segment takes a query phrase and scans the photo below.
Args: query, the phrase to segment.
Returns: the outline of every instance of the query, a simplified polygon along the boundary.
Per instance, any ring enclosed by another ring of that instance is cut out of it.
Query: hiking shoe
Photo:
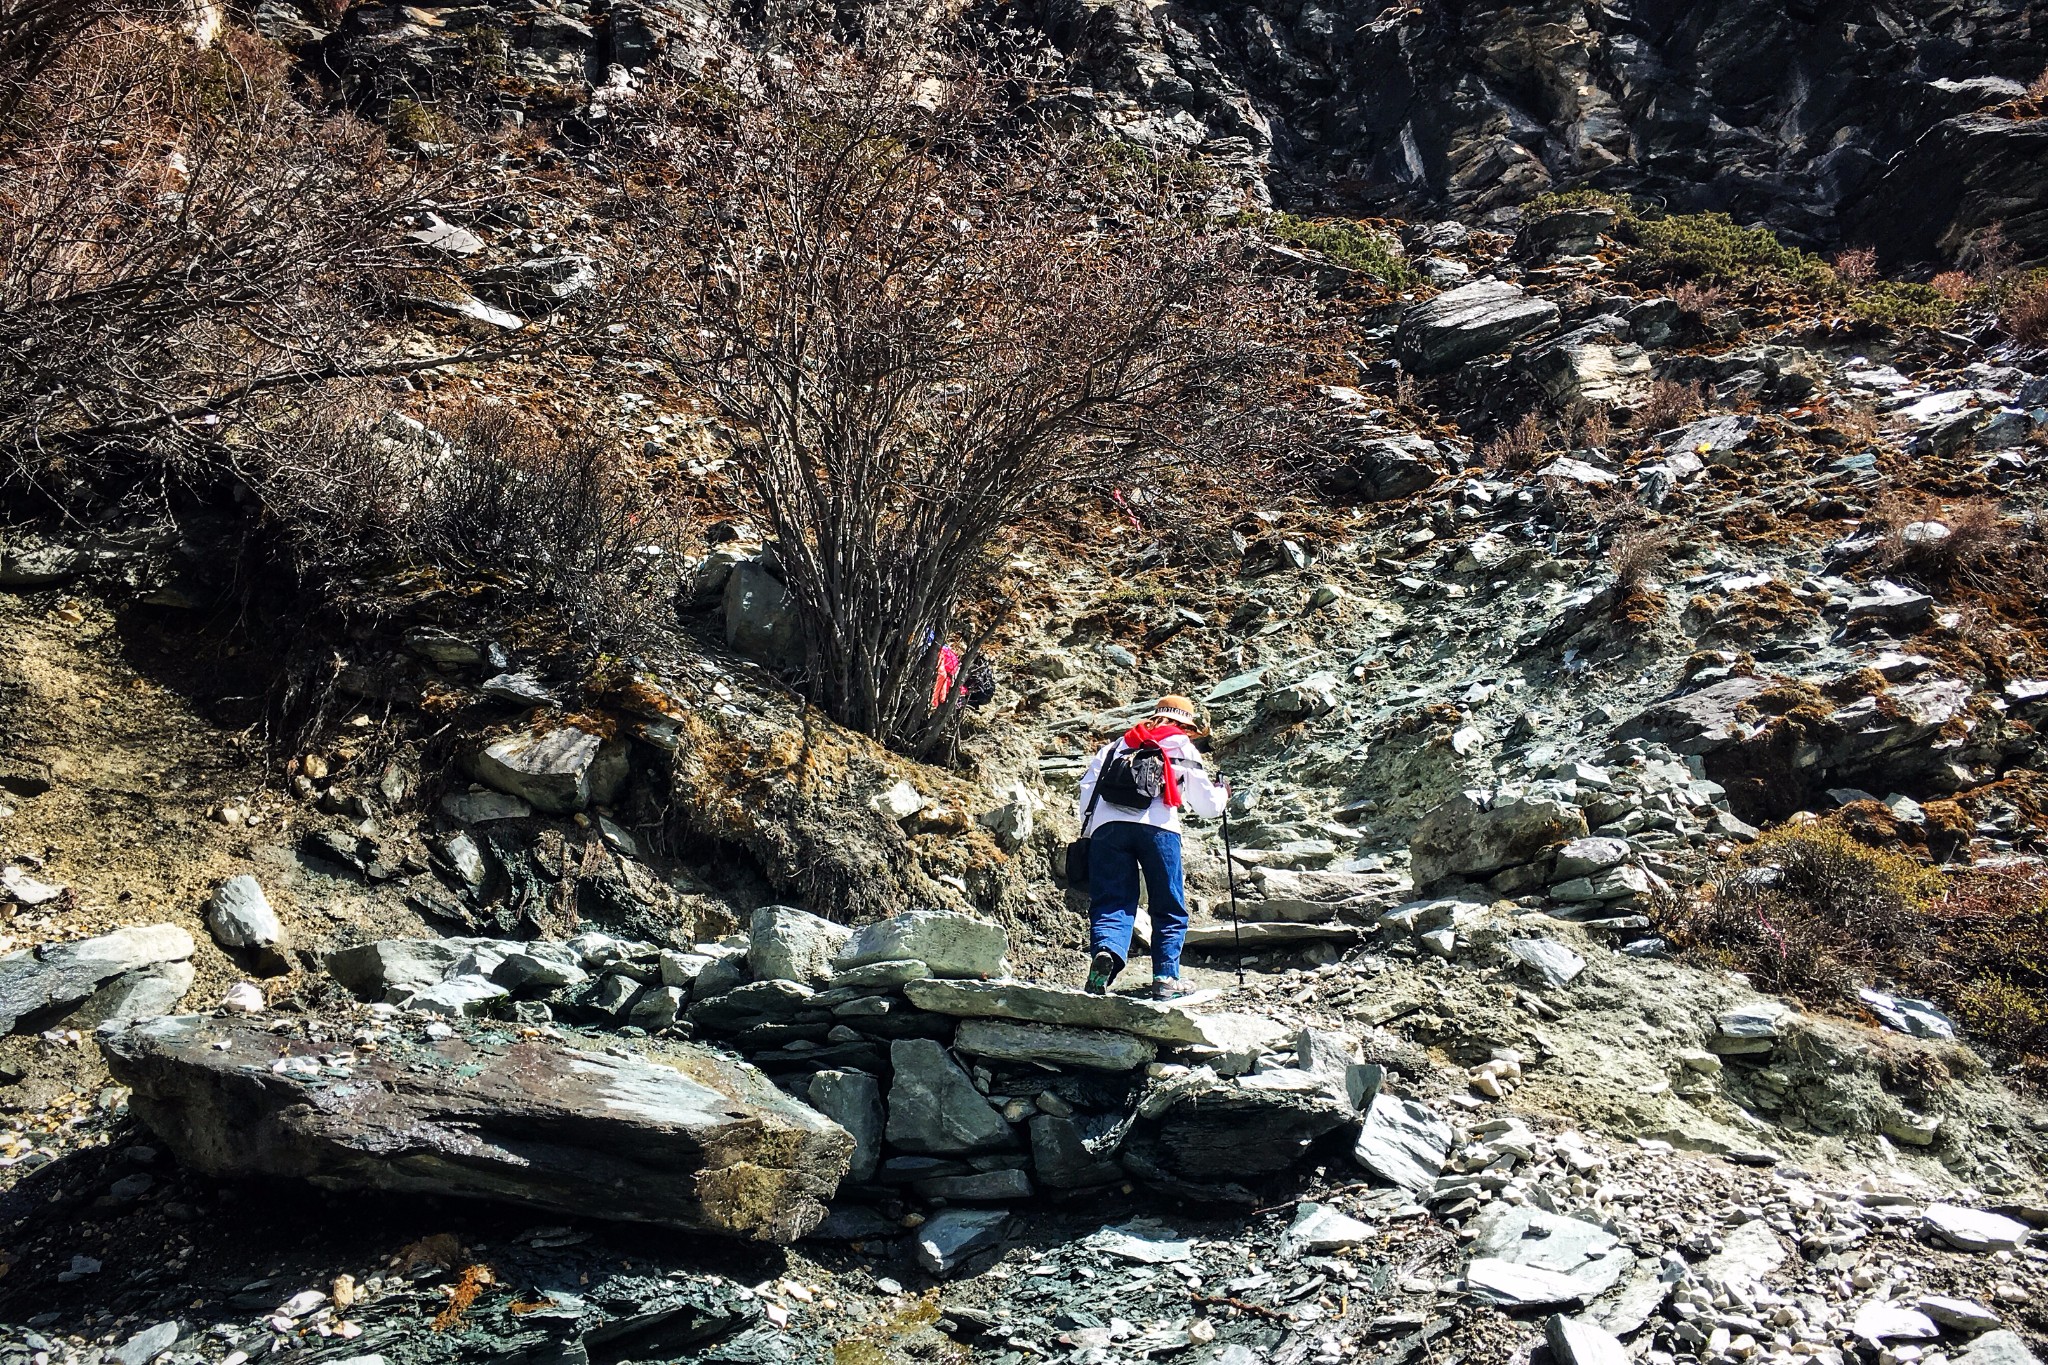
[[[1096,995],[1106,995],[1121,966],[1115,956],[1105,950],[1096,953],[1092,958],[1085,985],[1085,992]]]
[[[1157,1001],[1169,1001],[1181,998],[1188,993],[1178,978],[1168,977],[1154,977],[1151,989],[1151,998]]]

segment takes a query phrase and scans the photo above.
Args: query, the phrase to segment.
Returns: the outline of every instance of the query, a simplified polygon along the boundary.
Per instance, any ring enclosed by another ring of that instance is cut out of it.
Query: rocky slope
[[[1681,909],[1783,878],[1785,830],[1848,830],[1915,867],[2030,874],[2048,841],[2038,725],[2048,694],[2040,564],[2048,358],[2013,341],[1979,293],[1932,317],[1768,252],[1769,271],[1688,289],[1618,205],[1539,204],[1513,234],[1442,219],[1393,224],[1403,282],[1276,240],[1269,259],[1313,283],[1354,371],[1301,396],[1338,436],[1293,480],[1163,508],[1144,487],[1046,513],[1007,549],[997,698],[968,718],[955,763],[918,766],[825,722],[790,694],[774,561],[737,521],[710,524],[629,655],[607,655],[497,577],[369,573],[316,602],[251,598],[228,551],[255,529],[245,508],[109,509],[0,531],[0,879],[1,1357],[10,1362],[446,1361],[1343,1360],[1775,1365],[2020,1365],[2043,1336],[2043,1114],[2019,1056],[1974,1029],[1971,962],[1927,1001],[1909,962],[1880,962],[1844,990],[1781,998],[1688,944]],[[1093,108],[1137,136],[1185,140],[1280,186],[1361,179],[1482,215],[1582,172],[1766,212],[1819,236],[1927,133],[1938,104],[1880,98],[1886,81],[2025,73],[2032,16],[1979,5],[1894,13],[1462,9],[1373,12],[1074,8],[1029,13],[1092,72]],[[1169,689],[1201,700],[1233,791],[1230,859],[1212,826],[1191,839],[1193,998],[1173,1007],[1079,995],[1083,905],[1053,875],[1087,754]],[[574,169],[577,143],[635,74],[731,35],[719,11],[350,9],[332,35],[274,0],[259,15],[370,99],[494,52],[560,144],[498,166],[507,196]],[[377,440],[430,448],[441,416],[486,391],[617,431],[717,503],[721,433],[657,376],[593,369],[575,395],[471,373],[394,395]],[[578,295],[595,289],[573,199],[534,193],[523,221],[496,199],[423,228],[478,284],[455,326],[523,326],[562,299],[503,287],[522,260]],[[293,743],[264,694],[316,697]],[[1777,64],[1735,61],[1738,23],[1754,20]]]

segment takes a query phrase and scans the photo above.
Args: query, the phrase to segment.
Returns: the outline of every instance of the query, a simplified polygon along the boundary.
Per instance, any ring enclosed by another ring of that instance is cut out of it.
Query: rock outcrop
[[[104,987],[114,987],[131,975],[152,974],[153,989],[124,1007],[132,1018],[141,1001],[174,1002],[192,982],[191,969],[165,970],[190,958],[195,948],[190,933],[171,924],[126,928],[98,937],[46,945],[0,956],[0,1033],[6,1033],[83,1004]],[[166,997],[165,990],[173,985],[176,991]]]
[[[785,1097],[756,1073],[703,1048],[677,1044],[656,1055],[614,1055],[536,1039],[515,1041],[502,1031],[390,1028],[377,1051],[349,1051],[285,1037],[247,1023],[187,1015],[103,1031],[99,1043],[112,1073],[133,1091],[131,1111],[185,1162],[208,1173],[296,1177],[337,1189],[378,1189],[492,1200],[563,1214],[654,1223],[752,1240],[791,1241],[816,1226],[853,1153],[853,1138],[818,1113]]]

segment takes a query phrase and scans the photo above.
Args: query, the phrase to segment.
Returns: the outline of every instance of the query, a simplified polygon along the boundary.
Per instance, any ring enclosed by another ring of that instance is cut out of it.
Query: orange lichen
[[[463,1316],[485,1289],[496,1283],[493,1273],[487,1265],[473,1264],[463,1268],[455,1284],[448,1289],[449,1303],[435,1317],[432,1324],[433,1331],[442,1332],[459,1325]]]

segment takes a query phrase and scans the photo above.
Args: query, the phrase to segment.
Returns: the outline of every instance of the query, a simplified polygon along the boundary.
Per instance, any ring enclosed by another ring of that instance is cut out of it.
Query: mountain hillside
[[[2028,1365],[2048,1340],[2048,856],[2048,179],[2047,32],[2027,5],[852,5],[259,5],[252,10],[0,2],[0,713],[0,1365],[522,1362],[1654,1365]],[[1114,990],[1087,993],[1089,895],[1066,874],[1090,759],[1170,693],[1187,697],[1228,818],[1188,821],[1186,994],[1149,997],[1150,910]]]

